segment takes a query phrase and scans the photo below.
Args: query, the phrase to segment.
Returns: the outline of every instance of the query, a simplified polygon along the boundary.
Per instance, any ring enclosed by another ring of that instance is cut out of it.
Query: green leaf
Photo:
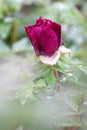
[[[33,99],[33,88],[34,84],[31,80],[29,83],[30,84],[28,84],[25,86],[24,86],[17,91],[14,97],[15,99],[19,98],[21,102],[22,105],[24,105],[29,98],[32,99]]]
[[[79,106],[81,104],[85,101],[84,100],[85,93],[80,91],[79,92],[77,91],[72,91],[70,92],[71,91],[67,92],[66,97],[66,102],[73,111],[78,112]]]
[[[67,61],[64,57],[60,57],[60,61],[66,64],[67,62]]]
[[[65,64],[64,62],[60,61],[57,62],[59,63],[55,65],[54,68],[58,71],[62,73],[65,73],[70,69],[71,65],[70,67],[68,63]]]
[[[41,88],[46,86],[45,81],[44,79],[41,79],[36,82],[35,83],[34,87],[35,85],[35,89],[36,87]]]
[[[77,115],[79,113],[71,111],[67,110],[68,111],[63,111],[59,113],[57,113],[59,114],[51,118],[53,119],[62,117],[69,116]]]
[[[54,123],[52,124],[56,126],[69,127],[81,127],[82,125],[81,121],[79,117],[75,117],[74,115],[74,117],[70,116],[67,116],[63,117],[58,117],[51,119],[51,122]]]
[[[55,77],[53,70],[51,70],[48,75],[47,74],[46,81],[47,85],[51,87],[55,87],[56,83],[57,83],[57,79]]]
[[[65,73],[65,69],[64,68],[57,64],[57,65],[54,66],[54,67],[58,72]]]
[[[45,66],[42,65],[40,66],[38,66],[35,70],[33,78],[33,81],[37,81],[38,80],[46,77],[49,73],[51,68],[49,66],[43,65]]]

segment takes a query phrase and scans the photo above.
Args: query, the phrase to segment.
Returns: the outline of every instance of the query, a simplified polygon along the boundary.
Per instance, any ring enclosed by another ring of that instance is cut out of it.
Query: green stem
[[[67,106],[65,101],[64,98],[64,94],[60,86],[60,83],[58,71],[57,71],[54,69],[53,68],[54,74],[55,76],[58,81],[57,82],[57,89],[60,94],[62,100],[65,107],[66,109],[66,105]]]
[[[62,102],[63,102],[65,110],[66,108],[67,110],[67,105],[65,101],[64,94],[61,88],[60,83],[58,71],[57,71],[54,69],[53,68],[54,74],[55,76],[58,81],[57,84],[57,89],[60,94]],[[73,130],[73,128],[69,127],[67,127],[66,130]]]

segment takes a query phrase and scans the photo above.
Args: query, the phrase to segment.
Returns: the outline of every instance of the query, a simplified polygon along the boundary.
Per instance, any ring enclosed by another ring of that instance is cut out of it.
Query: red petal
[[[41,32],[39,39],[39,46],[40,54],[42,54],[43,56],[43,54],[48,56],[52,56],[58,48],[58,39],[56,33],[49,28],[47,27],[43,28],[43,30]]]
[[[62,44],[61,35],[61,25],[54,22],[52,22],[51,25],[51,27],[55,32],[58,38],[58,46],[59,48]]]
[[[34,31],[35,26],[33,25],[31,26],[29,26],[25,27],[25,28],[27,35],[31,42],[35,51],[36,55],[39,56],[39,48],[38,44],[37,37]]]

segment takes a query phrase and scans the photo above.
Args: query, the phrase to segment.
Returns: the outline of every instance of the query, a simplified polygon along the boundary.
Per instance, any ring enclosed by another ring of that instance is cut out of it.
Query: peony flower
[[[48,19],[44,19],[41,17],[38,19],[37,19],[35,24],[34,25],[26,26],[25,28],[27,35],[30,40],[35,52],[36,56],[39,57],[42,62],[49,65],[53,65],[57,62],[61,55],[62,54],[67,53],[71,53],[69,49],[66,48],[62,45],[64,44],[62,39],[61,30],[61,25]]]

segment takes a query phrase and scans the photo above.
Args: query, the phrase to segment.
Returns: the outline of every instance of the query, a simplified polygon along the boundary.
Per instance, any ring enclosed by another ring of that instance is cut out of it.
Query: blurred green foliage
[[[60,1],[56,0],[54,1],[50,0],[45,2],[42,0],[30,0],[26,2],[22,0],[18,1],[20,2],[9,0],[1,0],[0,5],[0,44],[5,46],[6,49],[8,44],[8,47],[14,48],[13,45],[16,41],[17,42],[19,43],[22,38],[26,37],[24,26],[31,25],[29,24],[35,23],[36,19],[41,16],[47,18],[48,18],[61,24],[62,25],[63,39],[65,43],[65,46],[70,47],[75,55],[75,57],[77,56],[82,59],[87,56],[86,50],[84,54],[83,53],[83,49],[87,50],[86,49],[87,35],[87,26],[86,7],[87,3],[86,0],[82,0],[79,4],[79,0],[75,0],[71,2],[70,0]],[[78,53],[77,51],[78,48]],[[80,56],[78,56],[79,54]],[[27,40],[26,41],[27,43]],[[5,53],[5,50],[4,51]],[[81,55],[80,54],[81,52]]]
[[[61,130],[87,130],[87,69],[87,0],[72,0],[74,1],[68,0],[46,0],[48,1],[40,0],[26,0],[28,1],[20,0],[21,1],[13,0],[0,0],[0,105],[0,130]],[[49,68],[49,66],[41,64],[38,60],[36,62],[33,55],[33,50],[29,41],[25,33],[24,27],[31,24],[35,23],[36,19],[41,16],[45,18],[48,18],[61,24],[62,26],[62,33],[65,46],[70,48],[72,52],[71,57],[61,57],[57,64],[53,68]],[[63,96],[65,104],[67,104],[67,108],[63,103],[58,92],[55,88],[57,81],[53,74],[53,69],[55,69],[59,72],[61,88],[64,94]]]

